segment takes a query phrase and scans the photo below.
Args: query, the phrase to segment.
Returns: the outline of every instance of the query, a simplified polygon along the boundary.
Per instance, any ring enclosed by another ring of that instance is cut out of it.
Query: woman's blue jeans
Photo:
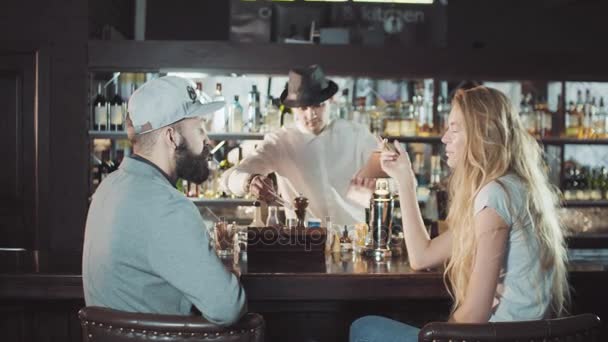
[[[356,320],[351,324],[349,338],[349,342],[417,342],[420,329],[388,318],[377,316],[366,316]]]

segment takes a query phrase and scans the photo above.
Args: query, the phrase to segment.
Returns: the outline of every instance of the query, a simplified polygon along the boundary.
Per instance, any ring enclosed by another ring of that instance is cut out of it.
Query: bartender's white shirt
[[[244,183],[249,175],[254,174],[267,175],[272,172],[276,172],[279,192],[284,200],[292,203],[300,193],[309,200],[308,218],[325,219],[328,215],[336,225],[352,224],[365,221],[365,212],[364,208],[346,199],[345,195],[352,178],[364,165],[377,144],[375,138],[365,126],[349,121],[339,119],[333,121],[318,135],[302,131],[296,127],[282,128],[266,135],[263,141],[250,156],[243,159],[241,163],[224,173],[221,180],[223,187],[238,196],[244,196]],[[295,212],[286,209],[286,217],[295,218]]]

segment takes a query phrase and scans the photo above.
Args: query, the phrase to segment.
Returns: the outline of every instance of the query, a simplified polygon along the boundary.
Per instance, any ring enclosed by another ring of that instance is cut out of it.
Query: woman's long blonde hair
[[[525,203],[533,225],[533,236],[537,237],[540,250],[541,266],[543,270],[553,270],[551,305],[550,310],[556,317],[566,313],[570,298],[567,277],[567,251],[564,240],[564,232],[560,224],[557,213],[559,202],[557,189],[549,183],[544,171],[545,166],[542,156],[542,150],[536,140],[524,128],[518,115],[505,95],[498,90],[482,86],[466,90],[458,90],[454,97],[453,104],[463,112],[465,135],[465,150],[450,178],[449,193],[450,203],[447,221],[453,232],[452,256],[448,262],[444,275],[450,283],[450,292],[454,300],[453,312],[462,304],[473,267],[476,247],[473,217],[474,199],[483,186],[508,173],[513,173],[519,177],[529,191]]]

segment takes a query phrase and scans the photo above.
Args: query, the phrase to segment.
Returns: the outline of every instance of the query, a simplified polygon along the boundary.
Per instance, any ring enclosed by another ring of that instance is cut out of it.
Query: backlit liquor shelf
[[[194,203],[199,206],[248,206],[253,205],[254,199],[230,198],[190,198]],[[563,207],[573,208],[596,207],[608,207],[608,200],[567,200],[562,202]]]
[[[198,206],[210,206],[208,207],[219,206],[223,207],[232,206],[252,206],[255,199],[233,198],[190,198],[191,201]]]
[[[208,136],[211,140],[219,140],[217,141],[226,140],[261,140],[265,137],[263,133],[209,133]],[[97,139],[127,139],[127,133],[120,131],[100,131],[90,130],[88,135],[92,138]]]
[[[608,139],[583,139],[560,137],[548,137],[544,138],[538,139],[541,143],[549,145],[608,145]],[[209,138],[212,140],[263,140],[264,136],[264,133],[242,133],[208,133]],[[394,136],[385,136],[389,141],[396,140],[405,143],[441,143],[441,136]],[[96,139],[127,139],[127,132],[89,130],[89,137]]]

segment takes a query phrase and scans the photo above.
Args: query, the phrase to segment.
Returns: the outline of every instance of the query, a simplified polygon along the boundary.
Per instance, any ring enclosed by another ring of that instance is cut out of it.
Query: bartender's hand
[[[375,190],[376,180],[375,178],[354,177],[351,181],[351,185],[363,187],[372,191],[374,191]]]
[[[274,201],[275,197],[273,194],[275,193],[274,189],[272,185],[272,181],[267,177],[262,175],[256,175],[251,181],[249,188],[249,192],[256,198],[263,201],[270,203],[270,202]]]
[[[381,153],[381,166],[384,172],[394,179],[400,185],[415,190],[417,185],[416,179],[409,156],[407,152],[397,140],[394,144],[396,152],[384,150]]]

